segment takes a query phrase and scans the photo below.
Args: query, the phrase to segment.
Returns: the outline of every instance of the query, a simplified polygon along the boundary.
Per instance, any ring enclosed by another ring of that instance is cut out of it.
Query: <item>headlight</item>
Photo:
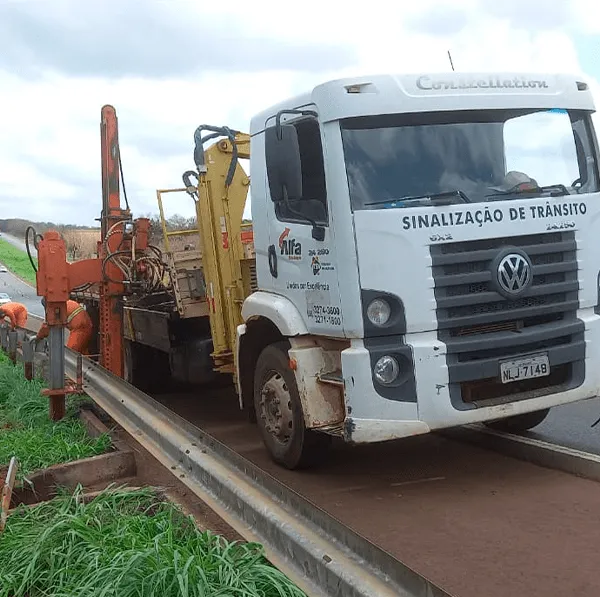
[[[374,368],[374,375],[377,381],[383,385],[388,385],[393,383],[398,377],[400,370],[398,362],[393,356],[385,355],[376,361]]]
[[[378,298],[371,301],[367,308],[367,317],[372,324],[379,327],[384,326],[389,321],[391,314],[391,308],[388,302],[383,299]]]

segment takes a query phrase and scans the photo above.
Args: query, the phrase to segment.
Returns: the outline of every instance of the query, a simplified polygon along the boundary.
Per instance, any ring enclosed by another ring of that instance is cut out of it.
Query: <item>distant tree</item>
[[[95,230],[70,228],[61,232],[61,234],[65,242],[67,250],[67,256],[70,261],[90,258],[96,255],[97,249],[97,243],[100,238],[100,230]]]
[[[51,229],[58,231],[65,240],[70,260],[87,258],[96,254],[96,243],[99,238],[99,231],[97,227],[80,226],[72,224],[59,224],[51,222],[33,222],[28,220],[16,218],[0,219],[0,231],[24,239],[28,226],[32,226],[39,235]],[[182,238],[182,242],[194,244],[193,231],[198,229],[195,216],[186,217],[179,214],[175,214],[168,217],[165,224],[168,231],[177,230],[190,230],[190,237]],[[159,214],[140,214],[136,217],[147,217],[150,221],[149,239],[150,243],[164,249],[163,229]],[[252,220],[244,220],[246,224]]]
[[[14,218],[8,219],[0,219],[0,231],[24,240],[26,229],[31,225],[38,234],[42,234],[51,229],[56,230],[61,233],[64,231],[73,229],[82,230],[94,230],[93,227],[75,225],[71,224],[59,224],[51,222],[36,222],[24,219]]]

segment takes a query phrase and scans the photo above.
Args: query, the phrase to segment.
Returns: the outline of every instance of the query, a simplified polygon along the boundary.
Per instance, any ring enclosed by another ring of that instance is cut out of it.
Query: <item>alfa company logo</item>
[[[279,237],[279,242],[278,240],[281,255],[286,256],[291,260],[300,260],[302,256],[302,245],[294,238],[289,238],[290,229],[286,227]]]

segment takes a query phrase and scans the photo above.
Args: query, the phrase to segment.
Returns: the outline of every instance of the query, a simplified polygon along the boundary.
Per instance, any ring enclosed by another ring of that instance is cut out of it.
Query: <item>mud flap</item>
[[[305,428],[312,429],[334,426],[343,423],[345,416],[344,392],[343,387],[320,382],[318,376],[333,373],[336,369],[336,355],[316,346],[293,346],[297,343],[292,339],[292,347],[289,353],[290,360],[293,365],[305,419]]]

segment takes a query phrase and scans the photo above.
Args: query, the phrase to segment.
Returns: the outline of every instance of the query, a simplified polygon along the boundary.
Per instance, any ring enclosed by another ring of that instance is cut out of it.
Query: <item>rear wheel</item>
[[[544,409],[542,410],[513,416],[498,420],[485,422],[485,425],[492,429],[510,433],[517,433],[526,431],[531,429],[543,422],[551,409]]]
[[[168,388],[170,381],[170,373],[168,359],[168,355],[151,347],[126,340],[124,342],[124,376],[126,381],[144,392],[160,393]]]
[[[325,458],[331,442],[331,436],[311,430],[307,430],[304,425],[304,415],[294,372],[290,369],[288,354],[289,346],[288,342],[280,342],[265,348],[261,353],[256,364],[254,383],[254,404],[257,421],[263,440],[273,460],[289,469],[309,468]]]

